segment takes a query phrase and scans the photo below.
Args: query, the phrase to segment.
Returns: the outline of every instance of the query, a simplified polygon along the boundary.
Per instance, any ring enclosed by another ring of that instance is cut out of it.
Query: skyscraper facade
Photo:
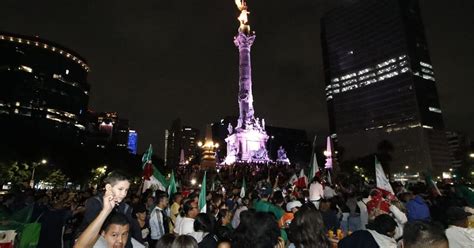
[[[180,118],[173,121],[170,129],[165,130],[165,148],[164,155],[165,165],[170,166],[176,166],[182,162],[182,160],[189,162],[196,157],[195,155],[197,151],[197,146],[200,130],[189,126],[182,126]],[[180,154],[183,153],[183,156]]]
[[[56,43],[37,37],[0,32],[0,92],[0,126],[3,131],[2,136],[5,145],[9,142],[24,144],[38,141],[41,146],[56,141],[79,144],[85,129],[83,118],[88,105],[90,86],[87,80],[89,68],[84,58],[74,51]]]
[[[392,177],[401,177],[405,174],[414,174],[426,171],[438,174],[450,167],[450,155],[445,134],[442,113],[436,88],[436,81],[430,57],[417,1],[413,0],[360,0],[328,12],[321,20],[324,72],[325,70],[326,92],[331,134],[342,154],[344,160],[352,159],[378,152],[384,144],[390,144],[389,152],[391,159],[387,161],[385,166]]]

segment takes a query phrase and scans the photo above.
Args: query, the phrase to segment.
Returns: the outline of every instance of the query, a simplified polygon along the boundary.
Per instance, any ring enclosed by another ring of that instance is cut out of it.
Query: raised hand
[[[103,211],[105,211],[108,213],[110,213],[113,209],[114,208],[116,203],[114,198],[114,194],[112,192],[108,191],[106,191],[103,198]]]

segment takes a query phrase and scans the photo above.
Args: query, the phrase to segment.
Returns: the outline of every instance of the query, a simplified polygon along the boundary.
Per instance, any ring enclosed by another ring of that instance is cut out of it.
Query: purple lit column
[[[240,115],[239,116],[239,124],[236,128],[246,128],[250,124],[254,123],[254,117],[253,98],[252,91],[251,68],[251,64],[250,53],[251,47],[255,39],[255,34],[248,35],[243,32],[239,31],[239,33],[234,39],[234,44],[238,47],[239,51],[239,93],[238,98]]]

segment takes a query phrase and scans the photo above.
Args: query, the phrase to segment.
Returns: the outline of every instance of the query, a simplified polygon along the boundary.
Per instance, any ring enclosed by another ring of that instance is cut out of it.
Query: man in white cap
[[[279,223],[279,227],[282,228],[288,228],[290,224],[294,217],[294,215],[299,209],[302,205],[303,204],[299,201],[295,200],[294,201],[288,202],[286,206],[286,210],[287,210],[284,215],[280,218]]]

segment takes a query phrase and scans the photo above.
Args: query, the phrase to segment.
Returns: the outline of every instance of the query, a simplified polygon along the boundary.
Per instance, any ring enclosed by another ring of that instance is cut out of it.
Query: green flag
[[[174,171],[172,170],[170,181],[170,183],[168,187],[168,193],[169,197],[172,197],[177,191],[176,184],[175,180]]]
[[[313,140],[312,151],[313,156],[311,158],[310,163],[310,167],[308,177],[308,183],[310,183],[319,169],[319,167],[317,161],[317,157],[315,152],[316,142],[316,135]]]
[[[206,201],[206,176],[207,172],[206,170],[202,181],[200,194],[199,195],[199,206],[198,204],[201,213],[206,213],[207,204]]]
[[[425,174],[425,182],[426,184],[429,188],[434,190],[434,193],[438,194],[440,196],[442,195],[438,187],[437,186],[436,182],[432,179],[431,173],[427,172]]]
[[[245,178],[243,178],[243,180],[240,193],[240,197],[243,198],[245,197],[246,193],[246,185]]]

